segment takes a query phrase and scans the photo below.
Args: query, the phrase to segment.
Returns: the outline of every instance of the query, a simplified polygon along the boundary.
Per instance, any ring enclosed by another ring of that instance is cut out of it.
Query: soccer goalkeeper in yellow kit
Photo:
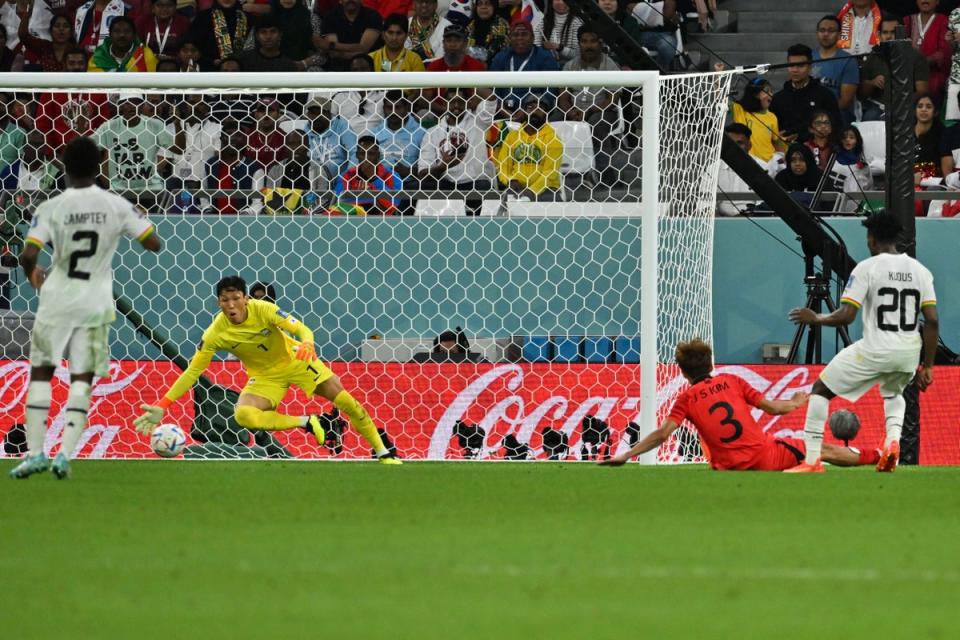
[[[318,395],[330,400],[372,446],[380,463],[401,464],[400,460],[387,450],[370,416],[342,385],[338,377],[317,359],[311,330],[272,303],[248,298],[245,280],[237,276],[227,276],[218,281],[215,288],[220,311],[204,333],[202,341],[190,364],[157,405],[142,405],[143,414],[134,420],[137,430],[148,435],[161,421],[166,409],[192,387],[209,365],[217,351],[226,351],[235,355],[245,367],[249,377],[235,407],[235,420],[245,429],[270,431],[303,428],[313,433],[318,443],[323,444],[326,435],[317,416],[290,416],[275,411],[291,385],[297,386],[308,395]]]

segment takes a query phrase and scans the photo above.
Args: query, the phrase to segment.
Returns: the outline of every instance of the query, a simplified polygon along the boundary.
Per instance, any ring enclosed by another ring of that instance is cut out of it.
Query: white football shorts
[[[855,401],[869,391],[874,385],[879,384],[881,396],[887,398],[900,395],[915,375],[919,362],[919,352],[910,351],[902,352],[889,351],[875,354],[869,353],[863,348],[862,341],[857,341],[844,349],[835,356],[820,374],[820,380],[835,394],[849,401]]]
[[[109,371],[109,347],[108,340],[110,324],[93,327],[63,327],[35,322],[31,337],[30,364],[35,367],[58,366],[63,358],[68,359],[68,368],[71,374],[92,373],[99,377],[106,376]]]

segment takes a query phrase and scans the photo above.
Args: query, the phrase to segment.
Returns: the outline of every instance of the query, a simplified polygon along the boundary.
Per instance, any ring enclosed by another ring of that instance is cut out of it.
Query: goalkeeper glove
[[[148,436],[160,422],[165,412],[163,407],[145,404],[140,407],[145,413],[136,418],[133,423],[137,431]]]
[[[295,359],[303,361],[313,361],[317,359],[314,344],[311,342],[303,342],[298,345]]]

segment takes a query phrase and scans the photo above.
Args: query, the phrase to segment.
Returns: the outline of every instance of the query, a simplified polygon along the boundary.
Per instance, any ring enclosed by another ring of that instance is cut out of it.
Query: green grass
[[[960,470],[953,468],[902,468],[890,476],[864,469],[832,470],[822,476],[711,472],[703,468],[602,468],[569,464],[409,464],[394,468],[371,464],[289,463],[79,462],[70,481],[57,482],[48,474],[4,485],[0,506],[0,638],[159,638],[592,638],[955,638],[960,574]],[[4,476],[13,462],[2,461]]]

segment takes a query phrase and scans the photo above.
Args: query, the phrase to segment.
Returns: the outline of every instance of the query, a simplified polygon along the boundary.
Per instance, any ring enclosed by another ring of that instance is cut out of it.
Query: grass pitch
[[[671,638],[956,638],[960,571],[960,470],[953,468],[902,468],[892,475],[877,475],[872,469],[830,470],[822,476],[712,472],[704,468],[600,468],[583,464],[407,464],[402,467],[334,463],[78,462],[72,479],[61,483],[48,474],[17,482],[4,478],[0,509],[0,637],[21,639],[338,638]],[[14,462],[2,461],[4,477]]]

